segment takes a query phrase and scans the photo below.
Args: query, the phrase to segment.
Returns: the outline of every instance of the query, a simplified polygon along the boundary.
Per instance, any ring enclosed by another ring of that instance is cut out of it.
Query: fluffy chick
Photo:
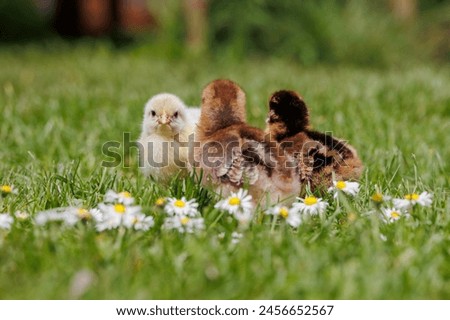
[[[273,203],[281,201],[293,201],[301,188],[298,179],[294,177],[295,171],[289,158],[286,158],[276,142],[267,140],[263,130],[246,125],[246,113],[245,109],[246,99],[245,94],[238,85],[228,80],[215,80],[205,87],[202,94],[201,114],[197,130],[197,138],[200,143],[200,148],[196,149],[195,156],[196,163],[203,169],[204,183],[212,184],[219,193],[226,194],[246,185],[255,202],[266,199]]]
[[[144,116],[142,126],[142,132],[139,139],[140,157],[140,167],[144,175],[153,177],[158,180],[166,180],[176,173],[180,170],[185,170],[189,166],[189,162],[193,162],[193,147],[195,126],[198,121],[200,110],[197,108],[187,108],[181,99],[175,95],[167,93],[162,93],[152,97],[146,104],[144,110]]]
[[[274,93],[270,98],[266,132],[270,134],[282,147],[288,154],[294,156],[298,164],[299,176],[302,183],[308,183],[312,189],[323,186],[331,186],[334,174],[335,180],[343,180],[358,179],[362,173],[363,167],[355,149],[343,140],[334,138],[330,135],[316,131],[310,129],[309,118],[309,111],[302,97],[293,91],[283,90]]]

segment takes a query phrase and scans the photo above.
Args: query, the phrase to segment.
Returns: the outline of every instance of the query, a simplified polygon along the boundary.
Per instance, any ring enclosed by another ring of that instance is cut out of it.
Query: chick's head
[[[269,102],[269,109],[268,117],[266,121],[268,126],[268,131],[276,137],[285,136],[292,136],[299,132],[304,131],[309,125],[309,113],[306,105],[300,95],[293,91],[283,90],[273,93]]]
[[[187,119],[186,109],[184,103],[176,96],[171,94],[167,94],[159,94],[150,99],[147,103],[145,107],[143,126],[143,131],[148,134],[159,133],[165,135],[173,135],[179,133],[186,125]]]
[[[245,109],[246,99],[244,91],[235,83],[229,80],[223,79],[211,81],[205,88],[202,93],[202,98],[201,113],[198,126],[201,134],[207,136],[219,130],[238,124],[242,124],[246,122],[246,111]]]

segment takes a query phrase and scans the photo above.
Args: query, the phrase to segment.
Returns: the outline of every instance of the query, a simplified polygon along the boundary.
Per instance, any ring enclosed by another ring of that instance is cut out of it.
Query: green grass
[[[185,196],[198,198],[207,229],[203,233],[188,235],[162,231],[157,227],[147,232],[114,231],[99,233],[89,224],[69,229],[54,225],[38,228],[27,222],[16,222],[10,231],[0,230],[0,299],[62,299],[75,297],[70,293],[71,283],[79,270],[89,270],[93,275],[91,286],[76,298],[101,299],[450,299],[450,215],[449,211],[450,75],[448,67],[434,67],[426,64],[402,69],[375,70],[340,67],[305,68],[285,61],[272,59],[234,63],[224,60],[184,58],[176,61],[154,56],[146,50],[111,51],[106,44],[94,45],[87,43],[72,46],[59,44],[55,49],[31,46],[0,48],[0,184],[13,184],[20,192],[0,200],[0,212],[24,211],[34,214],[40,210],[73,204],[78,198],[88,207],[96,206],[107,189],[130,191],[147,214],[153,214],[159,224],[162,214],[152,205],[159,196]],[[348,139],[357,149],[366,166],[359,196],[339,205],[328,195],[321,195],[332,204],[325,218],[305,221],[296,232],[281,223],[273,229],[269,219],[257,219],[244,233],[238,245],[230,244],[230,233],[236,229],[235,223],[223,218],[214,223],[219,214],[212,206],[219,199],[214,193],[199,186],[190,178],[174,180],[169,187],[155,184],[140,175],[134,154],[124,160],[124,165],[117,168],[102,168],[102,145],[109,140],[121,141],[123,132],[130,132],[133,140],[139,137],[143,105],[150,96],[162,91],[174,92],[190,105],[199,105],[202,87],[219,76],[229,78],[239,83],[247,93],[249,123],[263,127],[268,97],[275,90],[286,88],[300,91],[311,108],[311,119],[315,128]],[[372,208],[369,198],[378,189],[397,198],[414,191],[428,191],[434,193],[432,208],[415,208],[410,219],[386,225],[375,215],[366,214]],[[226,234],[224,240],[217,237],[222,231]]]

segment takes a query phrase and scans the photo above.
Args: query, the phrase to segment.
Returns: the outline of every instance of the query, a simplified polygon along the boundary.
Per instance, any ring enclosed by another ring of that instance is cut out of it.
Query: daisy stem
[[[115,250],[121,249],[125,234],[126,234],[126,230],[125,228],[121,226],[118,231],[118,235],[115,242],[114,247]]]
[[[209,230],[215,226],[222,217],[224,213],[224,212],[225,211],[221,210],[219,215],[217,217],[211,224],[208,229]]]
[[[277,215],[273,215],[272,224],[271,223],[271,228],[270,232],[273,233],[275,229],[277,218],[278,218]]]

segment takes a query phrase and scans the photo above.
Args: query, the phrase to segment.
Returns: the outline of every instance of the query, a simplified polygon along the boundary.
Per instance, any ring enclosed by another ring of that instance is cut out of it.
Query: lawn
[[[0,299],[410,299],[450,299],[450,202],[449,198],[450,118],[450,68],[428,64],[378,70],[341,66],[302,67],[294,62],[267,58],[235,62],[225,59],[183,57],[176,60],[153,54],[148,49],[112,50],[108,44],[79,43],[50,46],[13,46],[0,48],[0,185],[13,185],[18,192],[0,197],[0,212],[13,214],[18,211],[29,213],[33,217],[41,210],[72,205],[94,208],[108,190],[129,191],[146,214],[154,217],[156,225],[147,232],[122,229],[97,232],[91,221],[68,228],[55,223],[36,227],[32,219],[16,220],[9,231],[0,229]],[[101,163],[108,159],[101,151],[106,141],[121,141],[124,133],[129,132],[133,141],[139,137],[143,106],[149,97],[162,91],[178,94],[189,105],[199,105],[202,87],[215,78],[229,78],[240,84],[246,92],[248,121],[263,128],[269,95],[276,90],[285,88],[299,91],[311,108],[313,128],[347,139],[358,151],[366,167],[357,197],[340,196],[336,201],[331,194],[315,194],[330,203],[325,216],[308,218],[295,230],[282,221],[273,221],[258,209],[252,223],[245,228],[213,207],[220,198],[210,190],[200,187],[194,178],[175,179],[168,185],[160,185],[143,177],[138,170],[135,151],[125,156],[119,168],[104,168]],[[160,229],[164,211],[154,205],[157,198],[172,197],[196,198],[205,223],[205,231],[186,234]],[[370,197],[377,191],[399,199],[408,193],[428,191],[434,195],[431,207],[414,206],[410,217],[385,224]],[[238,244],[231,240],[234,231],[243,234]]]

